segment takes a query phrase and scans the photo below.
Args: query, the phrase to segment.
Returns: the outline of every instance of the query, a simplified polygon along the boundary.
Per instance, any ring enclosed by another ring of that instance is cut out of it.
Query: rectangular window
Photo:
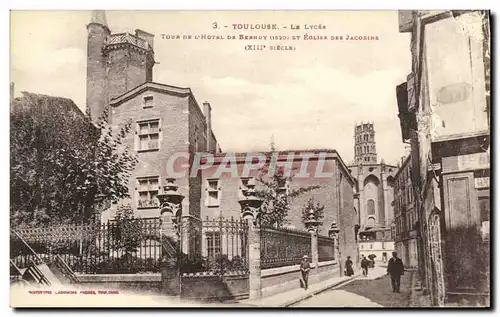
[[[140,122],[138,124],[138,141],[139,143],[137,147],[139,151],[155,150],[159,149],[159,134],[160,136],[159,120],[150,120],[152,121]]]
[[[143,108],[149,108],[153,107],[153,96],[145,96],[143,99],[144,103],[143,101]]]
[[[222,251],[221,244],[221,237],[220,232],[206,232],[208,258],[213,258],[219,254],[221,254],[221,249]]]
[[[278,186],[279,186],[277,190],[277,194],[283,194],[287,195],[289,191],[288,192],[289,187],[289,183],[288,178],[282,178],[278,180]]]
[[[138,186],[137,190],[138,194],[138,200],[137,204],[138,208],[158,208],[158,202],[156,198],[158,194],[159,190],[159,177],[150,177],[146,178],[138,178]]]
[[[215,207],[219,206],[220,202],[220,193],[219,180],[217,179],[210,179],[208,180],[207,181],[207,195],[208,193],[207,200],[207,206],[211,207]]]

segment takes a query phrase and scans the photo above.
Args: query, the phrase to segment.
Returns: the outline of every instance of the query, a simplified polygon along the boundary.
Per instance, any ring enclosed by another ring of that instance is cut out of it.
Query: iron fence
[[[335,239],[325,236],[318,236],[318,260],[319,262],[335,260]]]
[[[261,267],[262,269],[279,267],[299,264],[304,255],[311,257],[311,237],[309,232],[289,229],[266,228],[264,226],[261,230]]]
[[[19,235],[11,234],[11,262],[20,269],[25,268],[39,257],[44,261],[51,262],[58,256],[75,272],[85,274],[99,274],[159,272],[159,267],[161,251],[160,236],[160,218],[144,218],[130,220],[126,222],[111,221],[103,224],[79,225],[64,225],[45,228],[20,228],[14,229]],[[25,241],[29,246],[25,245],[21,239]]]
[[[183,257],[181,260],[181,272],[187,274],[201,273],[208,275],[248,274],[248,225],[246,221],[241,219],[225,218],[209,219],[208,217],[201,221],[188,218],[183,220],[180,228],[181,238],[181,245]]]

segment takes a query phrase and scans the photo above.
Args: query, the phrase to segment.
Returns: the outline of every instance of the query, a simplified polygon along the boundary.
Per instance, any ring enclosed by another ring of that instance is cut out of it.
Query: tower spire
[[[105,10],[92,10],[90,23],[99,24],[109,29],[106,18],[106,15]]]

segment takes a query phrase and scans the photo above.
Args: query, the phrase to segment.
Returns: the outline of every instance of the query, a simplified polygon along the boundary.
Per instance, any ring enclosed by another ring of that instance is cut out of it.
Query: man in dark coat
[[[367,276],[368,273],[368,269],[370,261],[363,255],[362,254],[361,266],[363,274],[363,276]]]
[[[391,282],[393,290],[393,292],[398,293],[400,293],[400,284],[401,276],[404,275],[404,267],[403,263],[401,259],[397,257],[397,253],[396,252],[392,252],[393,257],[389,260],[387,271],[391,278]]]
[[[307,255],[304,255],[301,263],[300,268],[302,275],[302,279],[305,290],[309,289],[308,288],[308,280],[310,268],[309,260]]]

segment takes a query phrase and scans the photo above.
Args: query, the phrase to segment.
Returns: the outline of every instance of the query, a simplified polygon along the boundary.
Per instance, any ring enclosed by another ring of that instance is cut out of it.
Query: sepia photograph
[[[33,10],[10,10],[10,242],[10,306],[14,308],[115,307],[170,308],[181,307],[248,308],[491,308],[490,171],[490,10],[319,10],[315,11]]]

